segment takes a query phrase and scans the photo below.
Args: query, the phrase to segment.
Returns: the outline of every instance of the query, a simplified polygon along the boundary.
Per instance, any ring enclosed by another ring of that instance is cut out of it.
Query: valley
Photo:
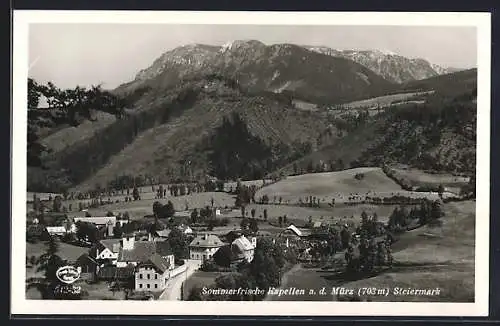
[[[255,40],[237,40],[221,46],[194,43],[170,49],[139,71],[131,80],[109,91],[100,87],[60,89],[52,83],[42,84],[29,78],[26,250],[28,285],[43,288],[51,273],[49,259],[85,269],[85,280],[78,280],[84,299],[139,300],[159,299],[192,300],[412,301],[471,302],[474,298],[474,280],[477,69],[458,71],[420,59],[377,50],[336,50],[331,48],[284,43],[268,44]],[[381,297],[322,295],[279,296],[225,295],[220,297],[203,294],[199,287],[231,289],[249,287],[315,289],[379,287],[384,288],[441,288],[441,294],[435,297],[390,295]],[[138,245],[149,248],[148,257],[124,257]],[[37,106],[40,95],[48,97],[48,107]],[[157,278],[142,278],[152,265]]]

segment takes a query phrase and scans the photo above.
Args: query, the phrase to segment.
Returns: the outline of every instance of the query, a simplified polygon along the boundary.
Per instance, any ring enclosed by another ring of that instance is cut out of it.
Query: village
[[[369,216],[363,211],[360,216],[329,219],[323,216],[300,216],[296,214],[333,212],[333,204],[312,196],[301,198],[295,203],[265,194],[259,197],[259,191],[279,180],[263,180],[259,183],[233,183],[218,187],[214,180],[213,185],[194,190],[190,185],[168,185],[145,187],[133,187],[131,191],[89,193],[84,195],[32,194],[28,201],[28,216],[26,229],[27,253],[26,259],[28,273],[35,275],[35,266],[40,265],[38,258],[30,254],[30,248],[38,247],[41,254],[40,244],[57,242],[60,249],[58,266],[74,266],[79,272],[78,288],[88,299],[163,300],[199,300],[201,289],[219,284],[229,274],[251,268],[259,242],[267,250],[264,255],[277,248],[283,261],[269,284],[269,293],[278,293],[282,277],[293,266],[300,263],[311,268],[356,273],[367,268],[360,261],[360,256],[372,254],[370,270],[384,268],[392,264],[391,244],[395,241],[395,235],[403,229],[412,229],[422,224],[421,218],[412,217],[402,227],[392,211],[392,223],[385,217],[379,219],[376,212]],[[276,216],[276,212],[286,213],[288,209],[299,213]],[[122,207],[116,211],[102,211],[111,207]],[[355,207],[351,202],[336,207]],[[37,277],[27,278],[28,287]],[[77,201],[79,210],[69,210]],[[134,206],[138,214],[122,210],[127,208],[134,212]],[[200,206],[189,209],[189,201],[194,205]],[[362,197],[353,195],[347,201]],[[177,210],[182,203],[184,199],[184,209]],[[281,210],[272,209],[281,205]]]

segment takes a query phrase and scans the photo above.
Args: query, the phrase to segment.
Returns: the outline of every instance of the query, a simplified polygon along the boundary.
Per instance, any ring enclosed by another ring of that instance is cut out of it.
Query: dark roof
[[[35,225],[29,225],[26,230],[30,235],[39,236],[46,232],[46,228],[42,225],[41,224],[37,224]]]
[[[153,254],[146,262],[138,265],[138,267],[143,266],[152,265],[156,270],[161,272],[162,273],[169,269],[170,265],[169,261],[168,261],[158,254]]]
[[[121,239],[102,239],[104,240],[100,240],[99,243],[101,246],[101,248],[106,248],[113,252],[114,253],[118,253],[120,249],[121,245],[120,243]]]
[[[156,243],[151,241],[135,241],[133,250],[123,250],[123,248],[120,249],[118,261],[122,261],[139,262],[144,262],[148,260],[152,255],[156,253]]]
[[[166,241],[157,241],[156,243],[155,241],[156,247],[156,253],[163,257],[174,254],[173,253],[170,244]]]
[[[98,276],[100,278],[104,278],[108,279],[113,278],[126,278],[134,276],[135,271],[133,266],[129,266],[122,268],[118,268],[115,266],[106,266],[99,269]]]

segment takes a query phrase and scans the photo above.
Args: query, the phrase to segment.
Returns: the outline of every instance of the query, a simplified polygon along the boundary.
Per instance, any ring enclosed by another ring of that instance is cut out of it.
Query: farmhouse
[[[94,224],[98,226],[106,226],[109,224],[115,226],[117,222],[121,224],[119,225],[122,226],[128,222],[127,220],[117,220],[116,216],[109,216],[111,217],[105,216],[107,217],[74,217],[74,221],[75,223],[79,221],[84,222],[90,223]]]
[[[301,237],[303,236],[303,232],[297,228],[297,227],[292,224],[289,226],[284,230],[280,233],[280,236],[286,236],[297,237]]]
[[[249,241],[243,234],[242,236],[234,240],[231,245],[232,247],[236,247],[237,251],[241,253],[243,257],[243,259],[247,261],[247,262],[251,262],[252,261],[254,257],[254,253],[256,246],[257,241],[255,237],[253,237]],[[233,252],[235,251],[234,249]]]
[[[182,224],[181,226],[180,224],[178,228],[185,234],[192,234],[193,232],[193,231],[189,226]]]
[[[210,259],[217,250],[225,244],[215,235],[209,234],[203,234],[197,236],[189,245],[190,259],[195,260],[199,260],[202,262],[206,260]]]
[[[121,246],[120,239],[106,239],[98,242],[91,250],[91,252],[97,261],[109,261],[112,265],[116,265]]]
[[[135,273],[135,291],[161,291],[165,289],[167,282],[170,277],[170,271],[174,268],[173,261],[167,260],[158,254],[154,254],[145,261],[138,264]]]
[[[53,235],[60,236],[64,236],[67,232],[66,228],[63,226],[47,226],[46,229],[48,233],[52,236]]]
[[[154,232],[154,236],[161,238],[168,238],[169,235],[171,231],[170,229],[165,229],[163,230],[157,230]]]

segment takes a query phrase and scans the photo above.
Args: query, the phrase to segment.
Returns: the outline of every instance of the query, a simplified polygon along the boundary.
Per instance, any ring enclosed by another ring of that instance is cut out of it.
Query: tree
[[[113,230],[113,234],[114,238],[118,238],[118,239],[122,237],[123,233],[123,231],[120,223],[118,222],[117,222],[114,227]]]
[[[443,185],[441,184],[439,184],[438,191],[439,197],[442,198],[443,196],[444,190],[445,190]]]
[[[173,228],[169,234],[167,240],[176,259],[186,259],[189,255],[188,240],[186,236],[182,231],[177,228]]]
[[[132,193],[134,200],[135,201],[136,201],[140,199],[140,197],[139,192],[137,187],[134,187],[133,190],[133,195]]]
[[[267,209],[264,209],[263,214],[265,222],[266,221],[268,220],[268,216]]]
[[[159,218],[162,213],[162,210],[163,206],[159,201],[155,201],[153,204],[153,212],[155,216]]]
[[[285,214],[283,217],[283,222],[286,226],[287,222],[287,217]]]
[[[281,216],[280,215],[278,219],[279,223],[279,226],[282,227],[283,223],[283,217]]]
[[[40,95],[40,87],[34,79],[30,78],[28,78],[28,109],[34,109],[38,108]]]
[[[64,265],[64,261],[57,254],[59,250],[59,245],[55,237],[49,237],[49,241],[47,243],[46,251],[37,259],[36,264],[38,265],[37,272],[43,272],[43,278],[32,278],[28,280],[28,288],[37,288],[44,299],[55,299],[54,289],[59,284],[56,274],[58,268]]]
[[[58,196],[55,197],[53,201],[53,211],[56,212],[61,212],[62,201],[62,197],[58,195]]]
[[[243,230],[246,230],[249,226],[249,220],[245,217],[244,216],[240,224],[240,228]]]
[[[191,213],[191,223],[196,224],[194,223],[198,223],[199,216],[198,214],[198,210],[195,208]]]
[[[258,225],[258,221],[254,218],[252,218],[251,220],[250,218],[249,228],[253,233],[257,233],[259,229]]]

